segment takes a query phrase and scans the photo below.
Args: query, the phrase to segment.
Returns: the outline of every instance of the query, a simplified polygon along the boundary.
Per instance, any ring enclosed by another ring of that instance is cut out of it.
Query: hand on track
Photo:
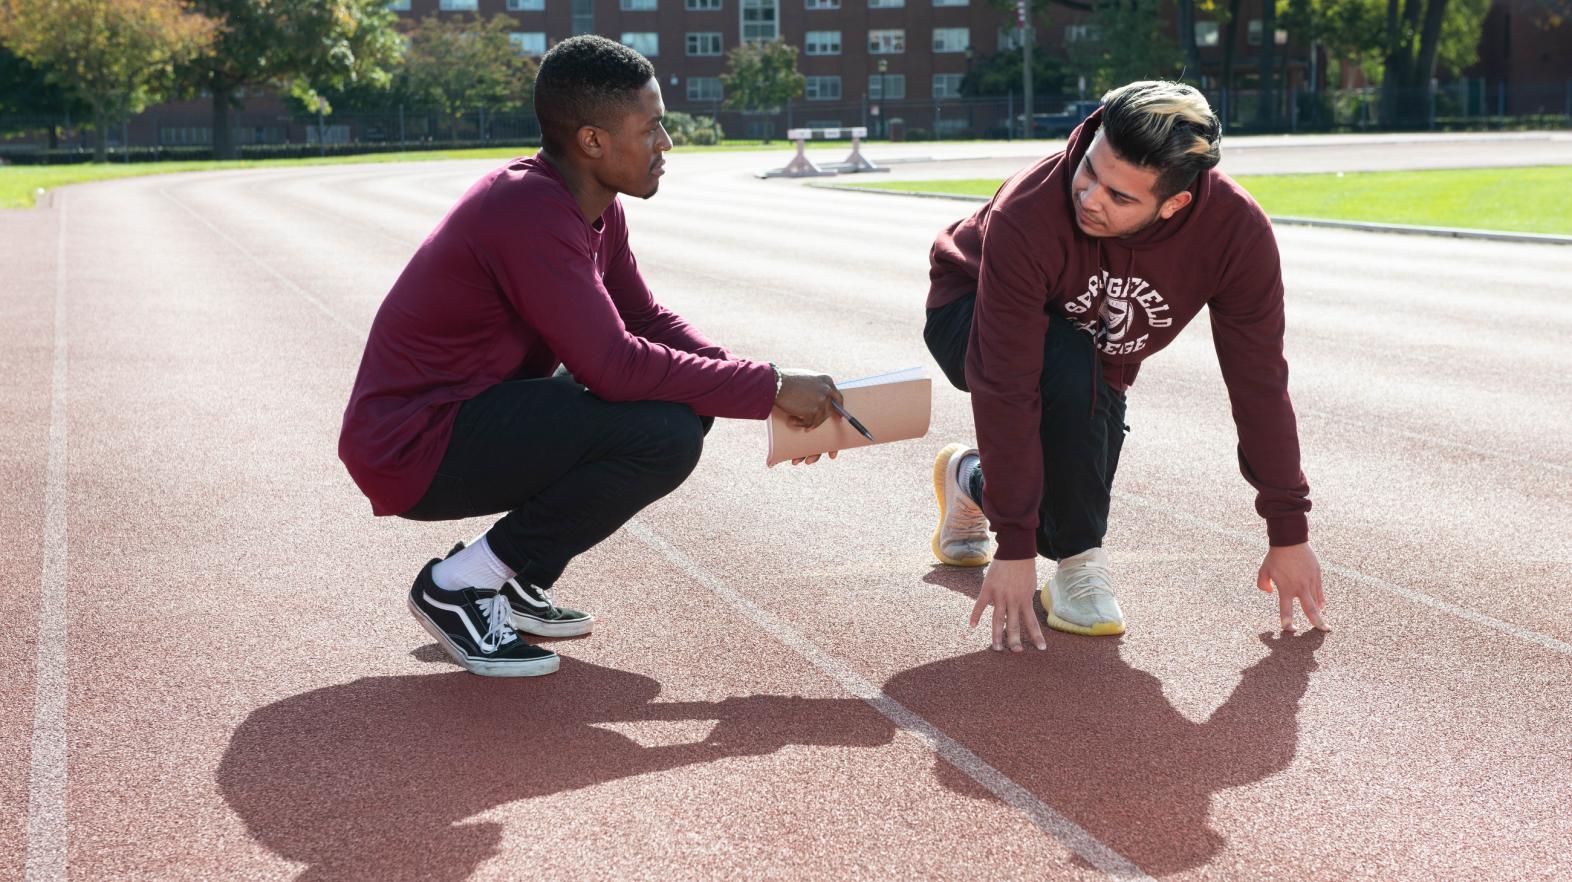
[[[1037,589],[1035,558],[1019,560],[995,560],[989,565],[980,594],[970,616],[970,626],[974,628],[979,624],[983,610],[989,605],[993,605],[992,628],[992,649],[1002,651],[1007,640],[1011,652],[1023,652],[1023,633],[1029,633],[1038,649],[1046,649],[1047,645],[1032,605],[1032,599]]]
[[[1291,546],[1271,547],[1265,557],[1258,573],[1257,585],[1264,592],[1270,593],[1277,588],[1281,629],[1286,630],[1292,629],[1294,621],[1293,601],[1297,599],[1304,614],[1314,628],[1321,631],[1331,631],[1323,616],[1325,602],[1320,565],[1317,557],[1308,543]]]

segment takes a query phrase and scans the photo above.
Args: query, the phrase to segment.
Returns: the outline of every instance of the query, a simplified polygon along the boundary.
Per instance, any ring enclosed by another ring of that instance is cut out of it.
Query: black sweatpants
[[[643,508],[678,487],[697,465],[712,418],[699,418],[687,405],[653,401],[610,403],[595,396],[563,372],[552,378],[504,381],[461,405],[450,442],[433,481],[423,498],[402,517],[422,521],[442,521],[506,512],[488,533],[488,543],[498,559],[535,586],[551,587],[571,559],[607,538]]]
[[[1040,424],[1044,485],[1036,540],[1038,553],[1055,561],[1100,546],[1106,531],[1112,485],[1125,433],[1125,396],[1105,383],[1091,336],[1054,314],[1045,336],[1043,369],[1040,384],[1042,403]],[[926,344],[948,379],[957,388],[966,392],[965,365],[976,295],[968,295],[948,305],[928,310],[924,334]],[[992,474],[990,481],[1010,480],[1008,475]]]

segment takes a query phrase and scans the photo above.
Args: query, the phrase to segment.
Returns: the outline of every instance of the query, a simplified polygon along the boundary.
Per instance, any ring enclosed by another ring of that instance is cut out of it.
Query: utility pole
[[[1029,0],[1016,0],[1018,24],[1021,30],[1023,56],[1023,77],[1024,137],[1030,139],[1034,133],[1033,105],[1032,30],[1030,24],[1028,8]]]

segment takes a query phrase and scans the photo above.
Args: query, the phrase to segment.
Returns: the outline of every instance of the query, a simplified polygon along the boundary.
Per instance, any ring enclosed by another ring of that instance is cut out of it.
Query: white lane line
[[[185,211],[291,291],[310,303],[331,320],[349,332],[363,338],[366,332],[357,328],[334,312],[323,300],[298,285],[266,262],[260,259],[238,241],[226,233],[206,218],[174,196],[166,187],[158,191],[170,201]]]
[[[68,537],[67,532],[67,450],[66,195],[56,193],[59,209],[50,420],[44,505],[42,562],[35,671],[35,702],[30,761],[25,874],[28,882],[67,879],[67,628]]]
[[[1365,574],[1347,566],[1323,561],[1322,567],[1324,571],[1460,618],[1561,654],[1572,656],[1572,644],[1440,599],[1426,593]],[[1114,491],[1113,496],[1120,501],[1247,544],[1258,544],[1262,537],[1257,534],[1231,529],[1175,509],[1167,505],[1122,491]]]
[[[836,658],[830,656],[791,627],[709,573],[638,520],[628,522],[626,530],[668,560],[850,692],[1004,802],[1027,816],[1036,826],[1095,867],[1118,880],[1152,880],[1134,864],[1044,802],[925,719],[893,699]]]

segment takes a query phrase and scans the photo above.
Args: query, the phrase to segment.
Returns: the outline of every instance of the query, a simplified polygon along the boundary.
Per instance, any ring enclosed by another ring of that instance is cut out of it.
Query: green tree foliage
[[[694,116],[683,112],[667,111],[663,118],[663,124],[675,146],[698,145],[716,145],[724,136],[723,130],[710,116]]]
[[[322,106],[324,90],[345,88],[357,82],[386,87],[390,80],[389,68],[398,61],[404,44],[394,28],[395,15],[387,9],[387,0],[190,0],[193,7],[222,23],[220,32],[210,49],[186,67],[185,76],[190,87],[210,94],[213,102],[213,141],[215,158],[234,158],[235,151],[228,120],[230,108],[240,106],[240,96],[247,87],[283,88],[307,106]]]
[[[1090,38],[1068,44],[1071,63],[1090,73],[1093,86],[1097,93],[1132,81],[1177,77],[1183,66],[1183,54],[1177,45],[1164,34],[1165,19],[1161,9],[1161,0],[1097,0],[1090,21]]]
[[[1391,126],[1414,126],[1426,121],[1428,80],[1454,75],[1477,60],[1478,43],[1489,0],[1286,0],[1281,23],[1302,41],[1315,40],[1324,44],[1336,59],[1359,66],[1382,87],[1382,123]],[[1565,0],[1544,0],[1550,4]]]
[[[80,120],[91,119],[92,106],[53,82],[45,71],[0,44],[0,122],[0,136],[44,128],[46,120],[51,148],[57,147],[60,127],[73,116]]]
[[[531,102],[537,64],[514,47],[510,40],[511,19],[500,15],[487,19],[426,17],[412,32],[403,70],[400,74],[401,90],[418,104],[434,109],[452,121],[477,110],[500,111],[515,109]]]
[[[1022,50],[1008,49],[974,61],[961,86],[962,94],[970,96],[1003,96],[1011,92],[1020,92],[1022,88]],[[1065,92],[1069,77],[1065,63],[1046,52],[1038,52],[1033,55],[1033,89],[1037,95],[1053,95]]]
[[[107,160],[107,128],[137,112],[172,88],[174,66],[202,51],[213,39],[215,23],[209,19],[189,12],[179,0],[0,0],[0,39],[19,56],[44,72],[47,80],[91,108],[95,132],[95,161]]]
[[[781,107],[789,100],[803,94],[806,78],[797,71],[798,49],[779,40],[769,42],[750,42],[739,45],[728,53],[726,72],[720,77],[726,94],[724,107],[745,112],[771,110]]]

